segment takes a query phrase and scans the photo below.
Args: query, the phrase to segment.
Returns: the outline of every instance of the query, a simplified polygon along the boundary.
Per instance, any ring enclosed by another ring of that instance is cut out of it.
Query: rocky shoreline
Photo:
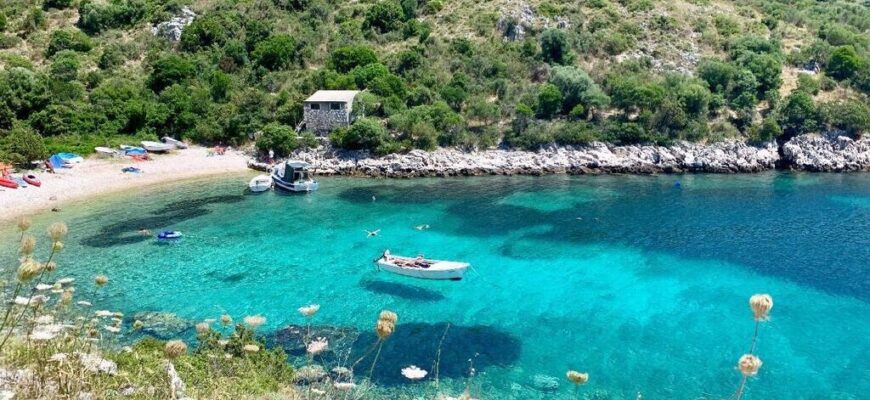
[[[498,175],[593,174],[619,173],[634,174],[677,173],[751,173],[777,169],[829,172],[870,171],[870,138],[854,140],[844,136],[832,134],[827,136],[807,135],[796,137],[781,146],[772,143],[756,146],[736,141],[701,144],[683,142],[670,146],[650,146],[640,145],[618,146],[601,143],[580,147],[554,147],[537,151],[491,150],[468,152],[455,149],[441,149],[431,152],[416,150],[403,154],[393,154],[382,157],[371,156],[367,151],[347,151],[323,149],[296,152],[290,157],[306,161],[316,166],[318,175],[337,175],[399,178]],[[264,169],[265,165],[252,163],[251,168]]]

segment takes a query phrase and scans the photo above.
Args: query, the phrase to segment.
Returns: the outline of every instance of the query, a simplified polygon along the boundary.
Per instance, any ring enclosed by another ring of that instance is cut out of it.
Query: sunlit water
[[[756,353],[765,362],[757,378],[750,379],[746,399],[868,399],[870,380],[870,174],[818,175],[771,173],[758,175],[708,176],[501,177],[419,180],[322,179],[320,191],[309,195],[243,194],[247,174],[190,182],[75,205],[36,218],[36,233],[58,218],[69,222],[70,234],[60,260],[60,275],[79,278],[79,296],[92,291],[92,276],[105,272],[112,281],[94,299],[96,309],[122,310],[129,316],[144,310],[170,312],[188,320],[261,314],[269,321],[259,332],[271,337],[278,328],[308,323],[295,309],[311,302],[323,306],[311,323],[358,331],[359,337],[348,342],[355,358],[375,340],[373,329],[379,310],[395,310],[400,317],[396,334],[385,343],[374,379],[378,386],[405,396],[430,387],[424,382],[411,383],[401,377],[399,368],[413,364],[430,371],[441,338],[450,323],[442,348],[440,375],[444,391],[457,395],[466,381],[470,358],[477,372],[471,383],[485,399],[566,399],[586,396],[597,399],[669,399],[729,398],[740,380],[735,361],[748,350],[754,325],[746,300],[752,293],[767,292],[776,299],[771,321],[762,324]],[[439,282],[414,280],[376,271],[371,261],[388,248],[394,253],[469,261],[474,268],[462,282]],[[186,236],[180,244],[165,246],[135,233],[140,228],[181,230]],[[563,376],[569,368],[590,372],[591,380],[577,392]],[[15,265],[14,250],[7,245],[0,254],[9,266]],[[8,244],[16,237],[8,225],[0,235]],[[192,329],[172,334],[192,340]],[[381,229],[377,237],[368,237],[364,230]],[[358,368],[363,376],[370,365],[366,360]]]

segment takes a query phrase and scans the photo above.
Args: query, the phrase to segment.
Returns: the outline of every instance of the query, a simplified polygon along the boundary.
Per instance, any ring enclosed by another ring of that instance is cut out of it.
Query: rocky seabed
[[[441,149],[431,152],[416,150],[407,153],[375,157],[364,151],[315,150],[298,152],[291,157],[306,161],[316,166],[318,174],[401,178],[494,175],[594,174],[613,173],[643,174],[696,172],[709,173],[737,173],[758,172],[776,169],[788,169],[825,172],[870,171],[870,139],[854,140],[844,136],[835,135],[805,135],[796,137],[779,147],[772,143],[760,146],[755,146],[736,141],[701,144],[684,142],[669,146],[648,146],[640,145],[618,146],[601,143],[580,147],[552,147],[534,152],[528,151],[504,150],[464,151],[455,149]]]

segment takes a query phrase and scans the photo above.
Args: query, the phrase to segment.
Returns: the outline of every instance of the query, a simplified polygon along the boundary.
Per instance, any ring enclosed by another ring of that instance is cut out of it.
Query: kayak
[[[35,175],[31,174],[28,174],[23,176],[23,180],[27,183],[33,186],[40,187],[41,185],[41,181]]]
[[[0,186],[6,187],[9,188],[16,189],[19,187],[18,183],[11,179],[3,177],[0,177]]]

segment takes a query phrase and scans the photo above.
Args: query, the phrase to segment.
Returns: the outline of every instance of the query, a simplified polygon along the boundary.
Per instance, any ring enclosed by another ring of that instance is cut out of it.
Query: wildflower
[[[385,310],[380,313],[379,318],[377,322],[375,331],[380,340],[383,340],[387,338],[392,334],[395,329],[395,325],[397,321],[397,314],[390,311]]]
[[[228,340],[218,340],[218,342],[217,342],[221,347],[225,347],[229,342]]]
[[[65,305],[69,305],[71,303],[73,296],[73,291],[72,291],[68,289],[64,290],[61,296],[61,304]]]
[[[767,294],[757,294],[750,297],[749,303],[754,315],[756,321],[760,321],[769,319],[769,313],[773,306],[773,301],[771,296]]]
[[[19,249],[19,254],[23,256],[30,256],[33,252],[35,248],[36,244],[36,240],[32,235],[27,235],[22,238]]]
[[[56,242],[54,242],[52,246],[52,251],[55,252],[59,252],[63,250],[64,246],[64,245],[62,242],[58,241]]]
[[[132,325],[133,329],[135,330],[139,330],[143,328],[144,327],[144,323],[140,320],[135,320]]]
[[[251,344],[249,344],[244,346],[243,345],[243,350],[248,353],[255,353],[259,351],[260,350],[259,346]]]
[[[95,316],[98,317],[103,318],[112,316],[112,312],[107,310],[99,310],[95,312]]]
[[[34,341],[48,341],[54,339],[57,335],[57,333],[44,329],[36,329],[30,334],[30,339]]]
[[[335,375],[340,376],[351,376],[354,374],[353,373],[349,368],[345,367],[336,367],[331,370]]]
[[[762,361],[757,356],[750,354],[746,354],[741,357],[738,362],[738,368],[744,376],[755,376],[762,365]]]
[[[248,316],[244,317],[244,322],[248,325],[253,329],[255,330],[266,322],[266,318],[260,315],[257,315],[253,316]]]
[[[108,326],[104,326],[104,329],[110,332],[114,333],[118,333],[121,331],[120,327],[114,326],[110,326],[106,325]]]
[[[87,334],[88,332],[88,337],[92,338],[96,338],[99,336],[99,332],[95,329],[93,328],[89,328]]]
[[[569,370],[566,375],[568,380],[576,385],[582,385],[587,383],[589,377],[587,373],[582,373],[573,370]]]
[[[209,332],[210,330],[210,326],[207,322],[204,322],[196,324],[195,328],[198,335],[203,335]]]
[[[23,216],[18,219],[17,224],[18,229],[23,232],[28,230],[31,227],[32,223],[31,219],[29,217]]]
[[[328,342],[326,338],[321,337],[314,341],[313,341],[307,345],[307,353],[313,356],[319,354],[328,349]]]
[[[164,348],[164,355],[170,359],[174,359],[186,353],[187,349],[187,345],[183,341],[179,340],[172,340],[167,342]]]
[[[418,380],[424,378],[428,373],[428,372],[414,365],[410,366],[402,369],[401,370],[402,375],[408,379],[413,380]]]
[[[232,322],[232,317],[229,315],[225,314],[221,316],[220,319],[222,325],[227,326],[231,324]]]
[[[299,313],[305,317],[310,317],[317,313],[320,307],[320,305],[316,304],[311,304],[311,305],[300,307],[298,310]]]
[[[57,263],[53,261],[51,261],[47,263],[46,262],[45,267],[46,271],[51,272],[55,271],[57,267]]]
[[[333,385],[336,390],[347,392],[355,388],[356,384],[352,382],[335,382]]]
[[[75,304],[85,307],[90,307],[92,304],[90,302],[84,301],[79,301]]]
[[[49,226],[48,230],[49,236],[53,242],[57,242],[61,240],[61,239],[65,237],[68,231],[67,225],[62,222],[57,222]]]
[[[17,272],[17,276],[19,281],[24,282],[28,282],[41,272],[42,272],[42,265],[31,258],[27,258],[21,263]]]
[[[105,275],[97,275],[95,278],[95,282],[97,286],[104,286],[108,281],[109,280],[107,276]]]

